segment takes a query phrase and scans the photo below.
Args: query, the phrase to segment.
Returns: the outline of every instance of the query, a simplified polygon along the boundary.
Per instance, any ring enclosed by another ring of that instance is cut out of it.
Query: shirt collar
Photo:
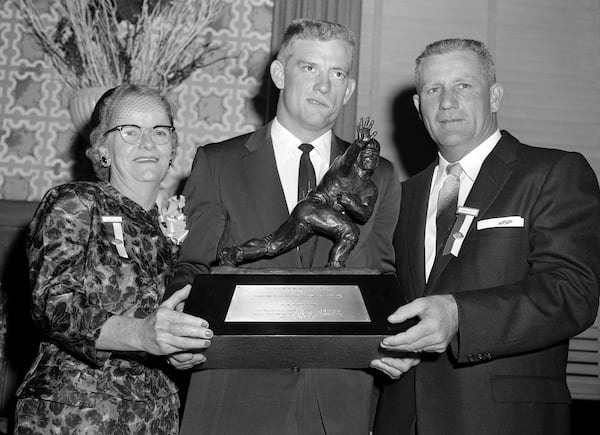
[[[478,146],[471,151],[460,160],[458,162],[461,166],[465,175],[473,182],[475,181],[484,161],[494,148],[502,136],[498,128],[497,130]],[[438,179],[444,173],[445,169],[450,163],[438,152],[439,163],[438,164]]]
[[[302,141],[296,137],[280,123],[275,116],[271,126],[271,135],[274,146],[281,147],[301,153],[298,148]],[[315,150],[323,160],[329,161],[330,151],[330,147],[332,136],[332,130],[328,130],[327,132],[310,142],[314,146]]]

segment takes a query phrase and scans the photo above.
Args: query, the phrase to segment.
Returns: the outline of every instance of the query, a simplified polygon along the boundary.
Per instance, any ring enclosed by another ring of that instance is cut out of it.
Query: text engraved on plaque
[[[367,322],[371,321],[358,285],[236,285],[226,317],[224,322]]]

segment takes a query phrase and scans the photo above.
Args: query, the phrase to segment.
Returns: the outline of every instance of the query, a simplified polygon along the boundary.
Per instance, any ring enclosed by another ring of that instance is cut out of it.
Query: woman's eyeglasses
[[[171,140],[171,136],[175,129],[173,126],[159,125],[149,128],[141,127],[137,125],[118,125],[106,131],[103,135],[104,136],[114,131],[118,131],[125,142],[129,144],[136,145],[140,143],[144,131],[148,132],[152,142],[158,145],[166,144]]]

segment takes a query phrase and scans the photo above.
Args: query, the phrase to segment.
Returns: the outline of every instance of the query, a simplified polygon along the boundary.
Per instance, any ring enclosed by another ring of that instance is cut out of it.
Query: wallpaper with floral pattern
[[[0,0],[0,199],[38,201],[50,187],[83,177],[79,169],[81,158],[81,142],[70,120],[67,104],[72,92],[45,62],[43,53],[25,30],[21,18],[11,2],[20,0]],[[189,173],[196,148],[207,143],[221,140],[251,131],[264,122],[260,103],[263,99],[260,94],[261,83],[269,61],[273,0],[225,0],[224,12],[212,25],[214,40],[226,44],[233,58],[196,72],[181,85],[169,93],[168,97],[175,109],[175,125],[179,134],[180,144],[177,156],[163,187],[166,192],[173,193]],[[40,0],[36,2],[40,10],[49,10],[49,0]]]

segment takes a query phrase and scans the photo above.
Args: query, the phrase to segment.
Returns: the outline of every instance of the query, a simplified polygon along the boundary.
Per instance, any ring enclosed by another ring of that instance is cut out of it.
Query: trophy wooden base
[[[396,276],[391,274],[379,274],[360,269],[326,269],[326,274],[314,270],[236,269],[226,268],[204,275],[197,275],[185,308],[186,312],[206,319],[214,333],[211,346],[206,352],[207,362],[198,367],[203,369],[212,368],[367,368],[371,360],[391,354],[378,346],[384,337],[403,331],[409,327],[409,323],[394,325],[387,322],[387,316],[404,303]]]

